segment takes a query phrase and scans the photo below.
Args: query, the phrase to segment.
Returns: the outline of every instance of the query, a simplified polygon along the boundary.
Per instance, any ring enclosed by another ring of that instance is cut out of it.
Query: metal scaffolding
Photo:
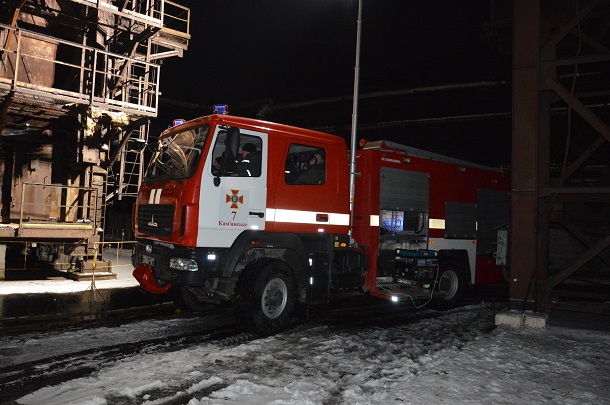
[[[111,1],[89,0],[11,0],[0,5],[0,153],[0,169],[2,173],[0,243],[23,243],[25,229],[31,234],[33,229],[54,229],[54,232],[34,232],[43,238],[37,246],[68,242],[86,246],[103,239],[105,205],[110,200],[136,194],[142,177],[144,154],[143,148],[148,138],[148,121],[158,113],[160,61],[166,57],[182,56],[189,43],[190,9],[173,2],[164,0],[125,0]],[[51,215],[50,212],[81,212],[78,207],[94,202],[96,215],[91,226],[94,231],[84,237],[76,230],[93,219],[85,216]],[[29,205],[31,200],[57,202],[47,195],[51,185],[63,187],[56,207]],[[25,206],[32,212],[24,219],[22,211]],[[75,253],[87,257],[86,250]],[[4,267],[4,258],[0,258],[0,267]]]

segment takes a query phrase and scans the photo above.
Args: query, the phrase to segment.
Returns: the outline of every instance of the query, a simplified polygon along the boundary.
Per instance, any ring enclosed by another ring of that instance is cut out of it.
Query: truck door
[[[237,154],[233,157],[230,146],[231,132],[236,133],[227,127],[217,127],[203,170],[200,194],[199,225],[197,245],[212,247],[229,247],[238,235],[245,230],[264,230],[265,226],[267,163],[268,146],[266,133],[239,129]]]

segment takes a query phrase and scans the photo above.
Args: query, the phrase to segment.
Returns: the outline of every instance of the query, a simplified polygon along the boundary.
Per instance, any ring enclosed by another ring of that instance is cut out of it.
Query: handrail
[[[186,7],[169,0],[165,0],[163,21],[164,23],[164,30],[170,30],[176,33],[181,34],[186,37],[190,37],[190,9]]]
[[[139,10],[121,10],[110,2],[98,0],[71,0],[71,1],[91,7],[95,7],[101,10],[107,11],[121,17],[126,18],[145,24],[156,26],[160,28],[162,26],[163,16],[162,12],[160,13],[163,7],[163,0],[155,0],[152,5],[147,4],[139,3]],[[160,17],[155,17],[155,14],[160,15]]]
[[[157,116],[160,65],[86,46],[57,38],[45,36],[31,31],[0,24],[0,29],[13,32],[17,39],[17,46],[12,49],[0,43],[0,51],[3,56],[0,62],[0,84],[4,83],[10,86],[11,90],[40,96],[46,94],[50,98],[90,104],[95,107],[110,111],[121,111],[146,116]],[[66,47],[73,50],[67,54],[83,55],[81,60],[91,60],[91,65],[78,65],[66,60],[56,60],[57,53],[52,47]],[[52,55],[45,55],[35,51],[30,52],[23,44],[24,38],[46,42],[50,46]],[[34,65],[52,66],[54,74],[31,77],[26,69]],[[55,76],[60,73],[62,77],[61,86]]]
[[[77,228],[90,231],[92,236],[96,233],[98,218],[98,188],[24,182],[22,184],[19,220],[19,229],[28,228],[71,229]],[[40,199],[41,195],[32,189],[47,189],[52,189],[44,200]],[[73,190],[72,194],[68,190]]]

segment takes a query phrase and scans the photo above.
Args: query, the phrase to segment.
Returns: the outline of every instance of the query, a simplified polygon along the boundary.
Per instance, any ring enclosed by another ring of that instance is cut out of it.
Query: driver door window
[[[261,138],[254,136],[243,134],[240,137],[240,146],[238,156],[229,156],[226,150],[225,144],[226,134],[220,133],[214,146],[212,157],[212,175],[220,177],[230,176],[237,177],[260,177],[261,173],[262,161],[261,157],[262,143]]]

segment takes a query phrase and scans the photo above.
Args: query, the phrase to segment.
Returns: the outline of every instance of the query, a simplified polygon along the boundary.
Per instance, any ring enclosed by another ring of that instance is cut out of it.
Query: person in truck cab
[[[259,177],[261,174],[261,157],[257,150],[256,146],[252,143],[247,143],[243,145],[241,155],[241,159],[237,162],[235,174],[236,176],[245,177]]]
[[[325,184],[325,162],[324,157],[322,153],[315,153],[310,159],[308,167],[306,171],[299,175],[295,184],[314,184],[318,185]]]

